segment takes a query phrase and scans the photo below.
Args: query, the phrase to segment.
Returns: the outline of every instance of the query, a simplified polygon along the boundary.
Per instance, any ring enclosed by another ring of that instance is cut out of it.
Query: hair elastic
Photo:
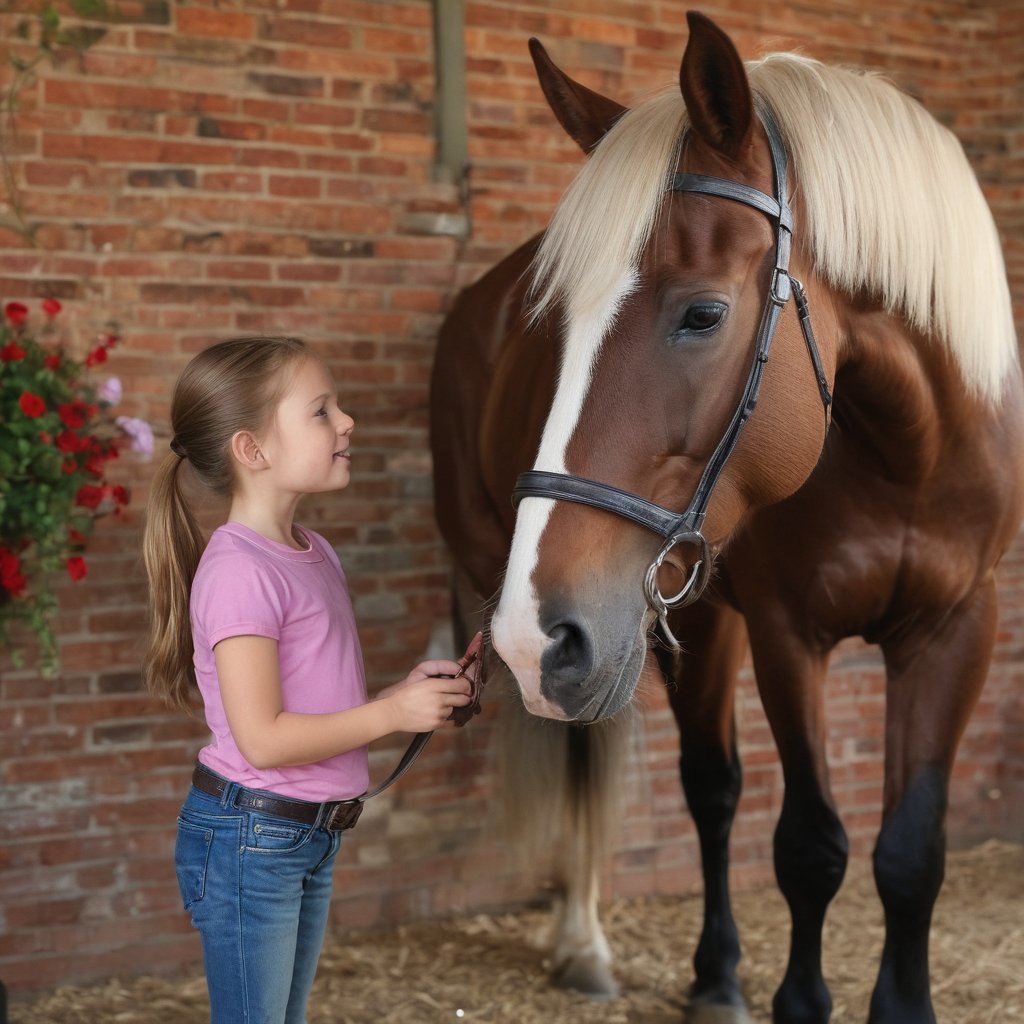
[[[175,436],[169,441],[169,446],[172,452],[181,459],[187,459],[187,453]]]

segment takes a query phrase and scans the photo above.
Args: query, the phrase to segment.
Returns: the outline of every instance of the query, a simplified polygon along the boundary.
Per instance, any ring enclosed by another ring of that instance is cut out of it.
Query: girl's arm
[[[430,661],[419,664],[399,686],[391,687],[381,698],[356,707],[332,713],[307,714],[284,711],[282,705],[277,640],[257,636],[238,636],[219,641],[214,650],[222,700],[233,738],[243,756],[258,770],[317,762],[364,745],[393,732],[427,732],[443,726],[454,707],[470,703],[470,685],[465,678],[448,679],[432,677],[459,672],[459,664],[448,661]]]

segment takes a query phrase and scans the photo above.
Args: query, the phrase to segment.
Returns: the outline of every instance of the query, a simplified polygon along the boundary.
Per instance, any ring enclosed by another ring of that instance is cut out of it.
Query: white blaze
[[[532,583],[541,538],[554,505],[554,499],[526,498],[520,504],[508,563],[499,604],[492,621],[492,642],[497,652],[514,673],[529,711],[545,717],[565,718],[564,713],[540,695],[540,658],[550,640],[539,624],[539,600]],[[533,469],[566,474],[565,452],[579,419],[601,343],[623,300],[635,286],[635,273],[627,272],[610,299],[602,308],[587,313],[573,312],[566,326],[566,339],[558,384]]]

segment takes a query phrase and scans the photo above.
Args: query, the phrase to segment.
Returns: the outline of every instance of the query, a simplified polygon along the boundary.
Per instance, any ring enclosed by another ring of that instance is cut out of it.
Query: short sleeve
[[[194,632],[203,639],[210,650],[222,640],[235,636],[252,635],[280,640],[286,605],[285,585],[264,562],[246,556],[244,552],[228,550],[204,561],[193,583],[191,604]]]

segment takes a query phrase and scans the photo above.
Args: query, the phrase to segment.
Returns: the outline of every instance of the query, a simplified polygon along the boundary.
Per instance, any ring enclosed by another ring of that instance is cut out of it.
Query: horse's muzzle
[[[592,722],[611,717],[628,704],[634,693],[646,652],[646,645],[642,638],[630,647],[609,651],[607,637],[615,631],[595,628],[573,611],[564,608],[562,614],[554,614],[550,604],[545,610],[544,632],[551,638],[540,659],[540,694],[547,702],[561,710],[568,719],[583,722]]]

